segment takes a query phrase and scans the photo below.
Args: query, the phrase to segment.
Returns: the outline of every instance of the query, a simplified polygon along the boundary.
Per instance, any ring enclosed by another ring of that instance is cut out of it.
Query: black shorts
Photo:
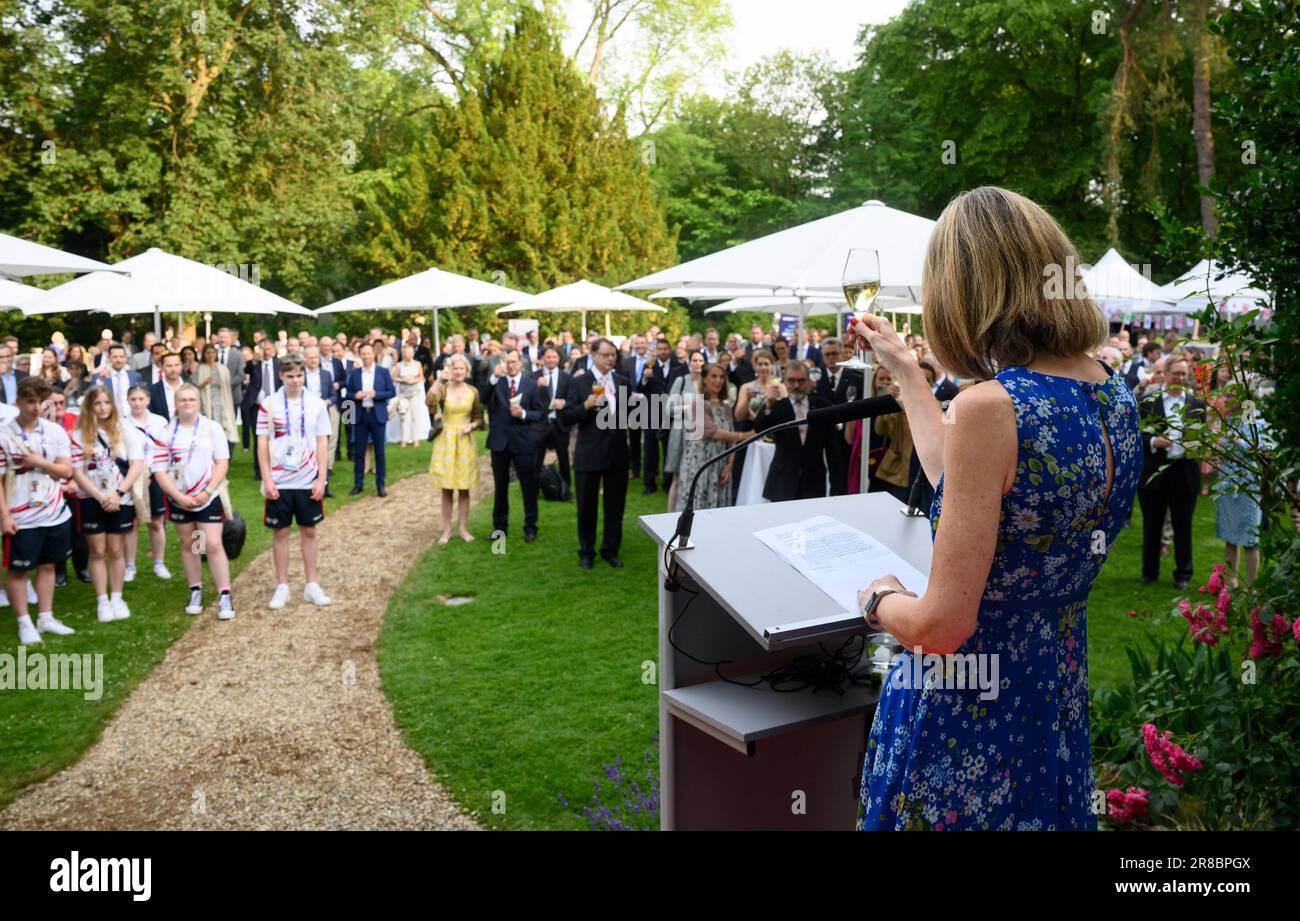
[[[134,505],[121,506],[117,512],[106,512],[97,500],[90,498],[80,498],[77,503],[76,518],[79,532],[84,535],[106,534],[127,534],[134,528],[136,513]]]
[[[56,525],[21,529],[14,535],[4,535],[4,567],[12,572],[25,572],[46,564],[57,564],[66,560],[70,553],[71,541],[71,520]]]
[[[150,506],[151,518],[163,518],[167,512],[167,506],[165,494],[159,485],[151,477],[148,487],[148,495]]]
[[[295,522],[301,527],[312,527],[320,523],[325,518],[323,502],[310,499],[310,489],[281,489],[276,500],[264,499],[264,524],[268,527],[276,530],[289,527]]]
[[[181,509],[172,503],[170,499],[167,500],[167,516],[170,521],[175,524],[191,523],[195,524],[210,523],[222,523],[224,519],[224,510],[219,496],[214,496],[207,506],[200,509]]]

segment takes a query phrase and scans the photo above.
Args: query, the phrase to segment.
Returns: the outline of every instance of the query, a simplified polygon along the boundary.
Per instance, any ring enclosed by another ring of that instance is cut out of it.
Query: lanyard
[[[19,420],[15,419],[13,424],[23,443],[30,451],[30,446],[27,433]],[[43,459],[47,459],[43,437],[37,445]],[[41,427],[39,418],[37,422],[36,432],[39,433]]]
[[[173,431],[168,444],[168,457],[170,462],[173,456],[175,440],[179,430],[180,423],[178,415],[174,424]],[[200,414],[196,419],[191,437],[191,444],[189,450],[189,454],[193,453],[195,443],[200,422],[202,418]]]
[[[289,406],[289,399],[286,391],[281,391],[284,399],[286,418],[286,427],[288,435],[292,437],[292,421]],[[305,401],[305,391],[300,396],[301,428],[301,437],[305,440],[306,436]]]

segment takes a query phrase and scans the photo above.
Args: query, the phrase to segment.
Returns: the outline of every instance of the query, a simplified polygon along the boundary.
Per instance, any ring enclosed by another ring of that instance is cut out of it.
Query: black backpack
[[[570,485],[561,476],[555,463],[542,468],[539,472],[538,479],[539,488],[544,498],[549,501],[558,501],[565,502],[571,499]]]
[[[232,512],[232,516],[224,520],[222,531],[222,544],[227,556],[231,560],[237,559],[241,553],[246,540],[247,530],[245,519],[237,512]]]

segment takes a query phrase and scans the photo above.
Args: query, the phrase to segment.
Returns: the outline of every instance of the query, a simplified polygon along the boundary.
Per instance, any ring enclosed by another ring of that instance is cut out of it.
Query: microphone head
[[[864,419],[872,416],[899,412],[903,410],[893,396],[887,396],[867,398],[812,411],[807,418],[810,423],[833,424]]]

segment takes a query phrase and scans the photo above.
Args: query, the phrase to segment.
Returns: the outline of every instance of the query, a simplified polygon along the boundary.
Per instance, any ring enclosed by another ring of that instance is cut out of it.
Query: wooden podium
[[[674,534],[677,514],[642,516],[640,524],[658,543],[661,823],[663,830],[851,830],[854,825],[865,744],[879,689],[846,684],[841,695],[833,690],[774,691],[767,683],[749,688],[720,679],[712,661],[731,660],[720,672],[735,681],[748,682],[801,656],[836,650],[847,639],[866,630],[861,616],[840,611],[832,600],[752,535],[755,531],[820,515],[829,515],[872,536],[925,574],[930,570],[931,544],[928,519],[903,515],[904,506],[886,492],[758,505],[696,512],[692,537],[695,546],[676,555],[682,587],[675,592],[665,589],[664,546]]]

